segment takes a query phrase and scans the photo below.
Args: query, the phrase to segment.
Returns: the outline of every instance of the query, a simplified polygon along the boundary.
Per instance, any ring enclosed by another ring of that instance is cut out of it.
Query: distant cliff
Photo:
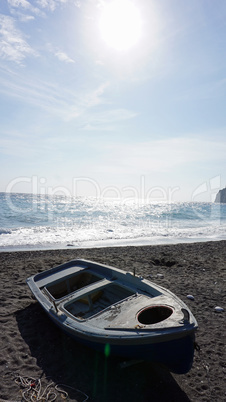
[[[225,188],[221,190],[220,189],[216,196],[215,202],[220,203],[226,203],[226,188]]]

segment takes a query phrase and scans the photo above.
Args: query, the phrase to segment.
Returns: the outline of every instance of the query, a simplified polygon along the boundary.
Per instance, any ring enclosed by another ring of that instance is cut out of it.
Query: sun
[[[142,23],[139,11],[135,5],[131,1],[127,0],[114,0],[106,4],[102,12],[100,20],[100,27],[101,35],[103,39],[107,45],[118,50],[126,50],[130,48],[138,42],[141,36],[142,29]]]

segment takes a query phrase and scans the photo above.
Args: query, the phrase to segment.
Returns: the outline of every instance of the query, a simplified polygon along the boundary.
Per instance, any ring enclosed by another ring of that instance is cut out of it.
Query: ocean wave
[[[10,202],[0,193],[0,248],[11,247],[48,247],[71,244],[80,246],[90,244],[96,245],[120,243],[141,241],[151,243],[178,240],[225,238],[226,234],[226,206],[212,203],[157,203],[123,202],[113,200],[79,199],[63,199],[56,197],[32,197],[24,194],[11,197]]]
[[[0,228],[0,235],[5,234],[11,234],[12,232],[12,231],[8,229]]]

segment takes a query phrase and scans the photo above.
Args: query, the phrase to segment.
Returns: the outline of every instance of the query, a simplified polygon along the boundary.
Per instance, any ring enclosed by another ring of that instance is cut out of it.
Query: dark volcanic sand
[[[15,382],[16,375],[31,376],[35,379],[41,378],[43,386],[50,384],[64,384],[88,394],[90,401],[118,402],[125,401],[180,401],[226,401],[225,323],[225,295],[226,241],[201,243],[151,246],[40,251],[0,253],[0,401],[21,401],[21,389]],[[32,296],[26,284],[26,278],[34,274],[75,258],[88,259],[131,271],[135,268],[136,273],[168,288],[183,300],[190,308],[198,321],[199,327],[196,337],[197,342],[201,348],[200,352],[196,351],[193,366],[189,373],[184,375],[172,374],[162,367],[145,361],[122,369],[120,359],[107,358],[75,342],[55,327]],[[82,401],[86,399],[85,395],[67,387],[68,401]],[[217,313],[213,310],[216,305],[224,308],[224,312]],[[63,401],[61,394],[57,392],[57,401]],[[194,301],[187,299],[188,294],[194,295]],[[156,276],[159,272],[164,275],[162,279]]]

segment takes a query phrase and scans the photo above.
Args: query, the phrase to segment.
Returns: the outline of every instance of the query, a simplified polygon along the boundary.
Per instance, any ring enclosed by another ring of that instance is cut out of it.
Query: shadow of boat
[[[124,369],[122,364],[123,360],[115,357],[107,357],[80,344],[67,336],[55,326],[41,308],[38,303],[33,303],[24,309],[17,312],[16,317],[20,333],[24,340],[28,345],[32,356],[36,358],[37,366],[42,370],[42,376],[50,379],[57,384],[66,384],[69,388],[65,388],[71,401],[83,401],[85,396],[71,388],[80,390],[89,396],[89,400],[97,402],[105,402],[138,401],[145,402],[152,401],[157,402],[172,401],[189,402],[189,399],[179,386],[168,370],[156,364],[152,364],[148,362],[141,362],[132,365],[128,364]]]

